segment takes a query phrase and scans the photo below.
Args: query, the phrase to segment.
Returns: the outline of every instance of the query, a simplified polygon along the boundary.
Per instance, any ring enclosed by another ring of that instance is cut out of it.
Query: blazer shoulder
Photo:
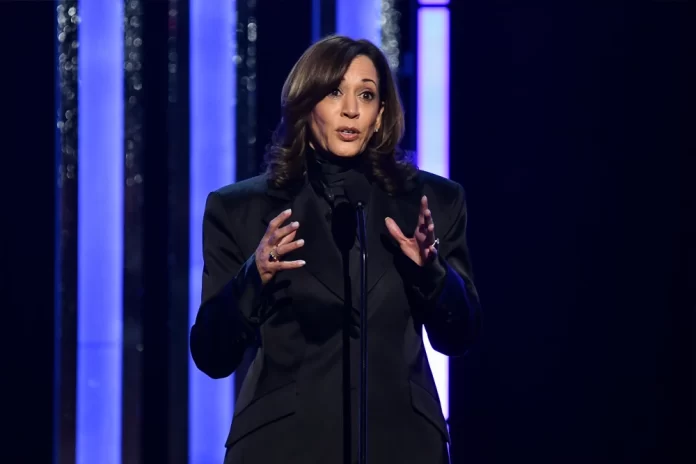
[[[243,205],[265,196],[268,191],[268,178],[266,174],[262,174],[257,176],[227,185],[212,192],[211,195],[217,195],[226,207],[230,208]]]
[[[435,195],[437,201],[444,204],[450,204],[456,201],[463,199],[464,195],[464,189],[462,185],[454,181],[433,173],[420,170],[422,171],[418,171],[418,182],[422,185],[424,192],[430,192],[434,197]]]

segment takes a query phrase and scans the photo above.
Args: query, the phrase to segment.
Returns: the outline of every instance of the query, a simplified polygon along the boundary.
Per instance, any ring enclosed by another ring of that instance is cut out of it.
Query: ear
[[[378,116],[377,117],[375,125],[375,130],[376,132],[380,130],[381,129],[382,121],[382,117],[385,107],[384,102],[382,102],[381,105]]]

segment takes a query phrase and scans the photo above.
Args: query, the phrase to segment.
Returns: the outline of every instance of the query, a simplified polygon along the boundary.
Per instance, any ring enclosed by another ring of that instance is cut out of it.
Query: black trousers
[[[354,446],[350,456],[345,456],[342,449],[329,448],[318,440],[301,443],[297,440],[297,431],[301,429],[300,416],[293,415],[268,424],[246,436],[227,449],[223,464],[357,464],[357,450]],[[390,440],[390,433],[386,430],[376,433],[369,433],[374,436],[368,446],[368,464],[450,464],[448,447],[441,433],[424,418],[406,432],[409,439],[405,439],[403,432],[394,434],[394,440]],[[399,424],[392,424],[396,429]]]

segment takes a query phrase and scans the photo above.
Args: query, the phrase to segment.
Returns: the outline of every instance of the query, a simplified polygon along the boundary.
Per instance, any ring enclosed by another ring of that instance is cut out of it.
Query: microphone
[[[349,202],[344,199],[342,201],[338,201],[333,205],[331,225],[333,239],[343,256],[348,254],[354,245],[357,226],[357,218],[355,209]]]
[[[370,187],[369,183],[365,182],[346,182],[344,188],[346,196],[351,204],[352,205],[357,208],[361,207],[363,208],[367,205],[370,193]]]
[[[356,232],[357,230],[359,243],[361,244],[361,251],[366,250],[363,245],[366,241],[366,233],[364,209],[367,203],[370,187],[368,183],[354,182],[346,182],[343,187],[344,191],[342,196],[334,196],[330,189],[324,186],[324,195],[333,207],[332,214],[332,233],[334,240],[340,251],[346,253],[350,251],[354,244]]]
[[[367,464],[367,365],[368,361],[367,326],[367,263],[368,255],[365,210],[370,192],[369,184],[351,183],[346,183],[345,188],[346,197],[355,211],[354,215],[357,219],[358,239],[360,247],[360,377],[359,400],[359,428],[358,451],[358,463]],[[350,235],[353,237],[354,231]],[[355,226],[351,230],[355,230]]]

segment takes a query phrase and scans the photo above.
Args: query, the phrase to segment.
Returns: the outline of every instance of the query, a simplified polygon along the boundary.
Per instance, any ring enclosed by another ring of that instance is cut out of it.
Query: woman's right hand
[[[305,265],[305,261],[301,260],[291,261],[282,261],[282,256],[303,246],[304,240],[293,241],[299,226],[299,222],[293,222],[283,227],[280,227],[283,222],[289,218],[292,210],[288,209],[277,216],[270,222],[266,231],[255,253],[255,262],[262,281],[264,285],[273,278],[278,271],[299,268]]]

